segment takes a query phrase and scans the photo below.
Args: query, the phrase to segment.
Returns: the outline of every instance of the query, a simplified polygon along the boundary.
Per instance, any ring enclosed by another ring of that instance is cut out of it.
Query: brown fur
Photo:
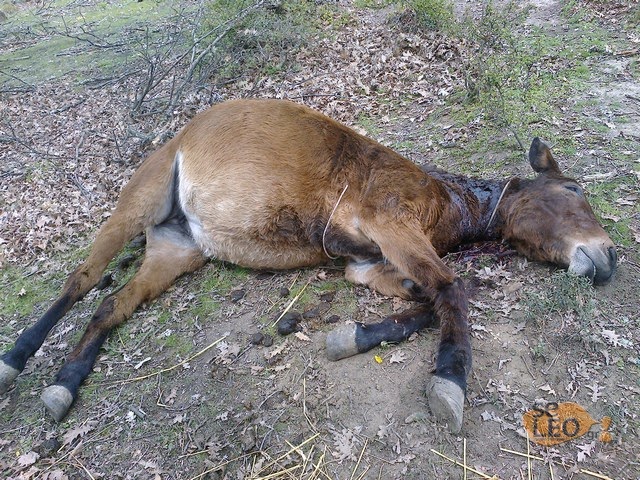
[[[89,373],[101,345],[110,330],[127,319],[141,303],[159,296],[179,276],[203,266],[209,257],[257,269],[288,269],[322,264],[339,255],[350,259],[345,274],[352,281],[366,284],[384,294],[426,302],[441,322],[441,337],[436,376],[451,381],[431,403],[435,412],[462,409],[460,399],[448,400],[449,391],[464,390],[471,363],[467,318],[467,301],[463,284],[439,257],[463,241],[504,237],[529,257],[561,264],[598,280],[608,281],[615,266],[615,250],[584,198],[571,190],[576,183],[562,176],[547,147],[534,139],[530,161],[539,176],[535,181],[511,180],[499,206],[498,197],[505,183],[476,180],[423,169],[389,149],[304,106],[282,101],[242,100],[222,103],[200,114],[174,138],[145,161],[122,192],[116,210],[99,231],[88,259],[70,275],[58,300],[33,327],[25,331],[0,362],[0,390],[7,388],[59,318],[98,282],[109,261],[136,235],[146,230],[148,242],[144,262],[129,284],[105,300],[88,325],[87,331],[56,377],[56,388],[44,390],[43,399],[56,418],[64,417],[81,383]],[[409,314],[403,322],[422,324]],[[498,215],[490,226],[489,219],[496,207]]]

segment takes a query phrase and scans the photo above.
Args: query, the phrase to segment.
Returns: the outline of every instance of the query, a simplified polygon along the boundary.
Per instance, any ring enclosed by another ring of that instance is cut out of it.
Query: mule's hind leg
[[[86,261],[72,272],[66,282],[60,295],[51,306],[33,326],[24,330],[10,350],[0,357],[0,394],[5,392],[24,368],[28,359],[40,348],[49,332],[56,324],[71,308],[79,300],[98,283],[104,270],[112,258],[123,248],[126,243],[143,229],[141,225],[134,222],[128,222],[124,224],[119,219],[118,215],[114,214],[104,225],[99,232],[89,256]]]
[[[47,409],[58,422],[63,418],[77,395],[79,386],[89,374],[94,364],[101,346],[112,329],[125,321],[141,303],[152,300],[166,290],[182,274],[193,271],[204,265],[206,259],[190,238],[175,228],[166,226],[152,228],[147,235],[147,248],[144,260],[138,272],[121,290],[105,299],[96,311],[79,343],[70,355],[56,377],[55,383],[46,388],[42,394],[42,399]]]
[[[98,283],[104,270],[113,257],[124,247],[127,242],[150,226],[158,223],[169,214],[172,186],[172,164],[176,147],[170,142],[146,160],[123,190],[113,215],[106,221],[99,231],[88,259],[70,275],[63,288],[61,294],[39,320],[31,327],[23,331],[12,348],[0,358],[0,393],[6,391],[24,368],[28,359],[40,348],[49,332],[55,325],[71,308],[77,302]]]

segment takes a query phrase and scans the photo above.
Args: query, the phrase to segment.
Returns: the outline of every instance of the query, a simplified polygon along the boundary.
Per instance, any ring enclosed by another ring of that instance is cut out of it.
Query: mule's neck
[[[505,200],[499,200],[510,180],[492,180],[473,178],[437,171],[428,171],[430,175],[440,181],[449,195],[451,201],[441,218],[442,225],[439,225],[433,240],[434,246],[442,255],[461,244],[478,241],[495,240],[501,238],[501,231],[502,219],[497,205]],[[440,231],[444,235],[439,235]]]

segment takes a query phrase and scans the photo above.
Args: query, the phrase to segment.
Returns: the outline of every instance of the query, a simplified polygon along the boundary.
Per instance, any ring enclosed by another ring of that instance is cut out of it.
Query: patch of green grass
[[[398,0],[355,0],[354,5],[357,8],[362,9],[360,8],[379,9],[384,8],[393,4]]]
[[[175,332],[161,338],[155,339],[158,343],[171,350],[173,354],[181,358],[186,358],[193,353],[193,345],[189,338],[179,332]]]
[[[242,284],[247,278],[250,270],[230,264],[216,263],[204,272],[204,278],[201,278],[199,287],[196,294],[198,299],[189,309],[190,315],[197,316],[205,318],[215,314],[219,309],[221,305],[220,297],[228,295],[230,291]]]
[[[159,30],[145,30],[145,26],[155,23],[159,24],[175,12],[169,2],[128,2],[118,3],[106,2],[78,5],[73,2],[50,2],[46,9],[32,8],[21,8],[9,12],[8,20],[0,26],[0,35],[24,46],[0,54],[0,62],[6,72],[13,76],[0,75],[0,81],[18,87],[58,78],[73,72],[79,81],[83,81],[89,73],[99,75],[112,75],[130,60],[133,36],[159,37]]]
[[[227,294],[235,287],[246,280],[249,274],[249,270],[235,265],[215,262],[211,264],[203,273],[203,278],[200,279],[198,290],[200,294],[215,294],[223,296]]]
[[[456,35],[465,39],[474,48],[474,53],[464,67],[467,89],[450,96],[450,116],[455,124],[474,124],[478,126],[469,139],[443,153],[457,160],[464,173],[478,175],[495,171],[498,166],[493,159],[489,160],[482,154],[497,151],[503,152],[501,160],[504,165],[514,162],[521,162],[524,153],[518,144],[518,139],[527,150],[531,137],[538,136],[552,141],[554,153],[558,157],[575,155],[579,148],[577,137],[563,133],[563,123],[576,92],[583,90],[592,73],[589,64],[610,41],[610,35],[602,28],[588,20],[577,22],[564,35],[555,35],[523,23],[527,12],[514,2],[498,7],[492,2],[488,2],[480,18],[467,17],[455,27]],[[575,109],[588,107],[589,100],[583,100]],[[592,127],[605,133],[606,126],[599,124]]]
[[[29,315],[33,312],[35,305],[47,301],[57,293],[57,282],[53,281],[50,277],[39,273],[27,276],[23,269],[12,266],[6,266],[2,271],[0,278],[0,316],[6,318],[13,315],[17,315],[21,317]],[[13,327],[9,327],[5,322],[0,322],[0,332],[6,333],[7,328],[13,332]]]
[[[217,65],[218,71],[223,78],[234,77],[241,73],[260,72],[271,74],[281,71],[288,65],[293,52],[307,41],[313,33],[319,32],[321,21],[331,17],[325,5],[321,12],[315,2],[308,0],[284,0],[265,8],[249,10],[256,3],[251,0],[212,0],[208,5],[208,13],[202,30],[207,31],[218,25],[226,25],[229,21],[229,31],[219,42],[217,50],[218,54]]]
[[[526,320],[535,322],[540,325],[544,325],[553,318],[557,318],[558,315],[573,314],[583,326],[590,324],[594,317],[595,311],[595,297],[596,293],[589,279],[566,271],[557,271],[543,281],[537,290],[529,290],[524,294],[522,302]]]
[[[546,357],[547,347],[546,343],[541,339],[539,339],[537,343],[533,346],[530,347],[531,354],[534,359],[543,359]]]
[[[454,10],[454,2],[450,0],[357,0],[356,5],[360,8],[380,9],[393,6],[392,13],[389,19],[390,23],[394,24],[403,31],[411,32],[422,31],[438,31],[448,33],[456,33],[456,22]]]
[[[305,284],[296,284],[290,291],[289,297],[292,299],[297,297],[294,307],[298,309],[303,309],[315,301],[315,296],[313,292],[309,288],[305,288]]]
[[[423,28],[428,30],[445,31],[449,30],[454,23],[454,7],[453,2],[446,0],[403,0],[403,5],[415,12],[417,22]]]
[[[212,316],[216,314],[220,309],[221,305],[220,301],[210,297],[210,296],[205,295],[200,297],[196,303],[189,309],[189,313],[194,317],[207,318]]]
[[[590,204],[601,222],[615,244],[627,247],[633,247],[635,243],[631,229],[631,221],[633,217],[633,207],[629,205],[625,206],[616,203],[617,200],[626,196],[622,191],[634,188],[632,185],[636,185],[636,180],[629,175],[617,177],[610,181],[604,181],[588,185],[587,190]]]
[[[357,120],[357,124],[363,129],[364,129],[367,135],[372,138],[379,138],[382,133],[382,128],[378,124],[378,120],[364,113],[363,113],[358,116]]]

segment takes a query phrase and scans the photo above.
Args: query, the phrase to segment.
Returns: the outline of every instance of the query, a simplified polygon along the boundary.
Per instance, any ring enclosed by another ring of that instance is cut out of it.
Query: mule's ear
[[[534,171],[538,173],[554,173],[561,174],[558,163],[554,159],[548,146],[542,142],[538,137],[535,137],[532,142],[529,153],[529,158],[530,164]]]

